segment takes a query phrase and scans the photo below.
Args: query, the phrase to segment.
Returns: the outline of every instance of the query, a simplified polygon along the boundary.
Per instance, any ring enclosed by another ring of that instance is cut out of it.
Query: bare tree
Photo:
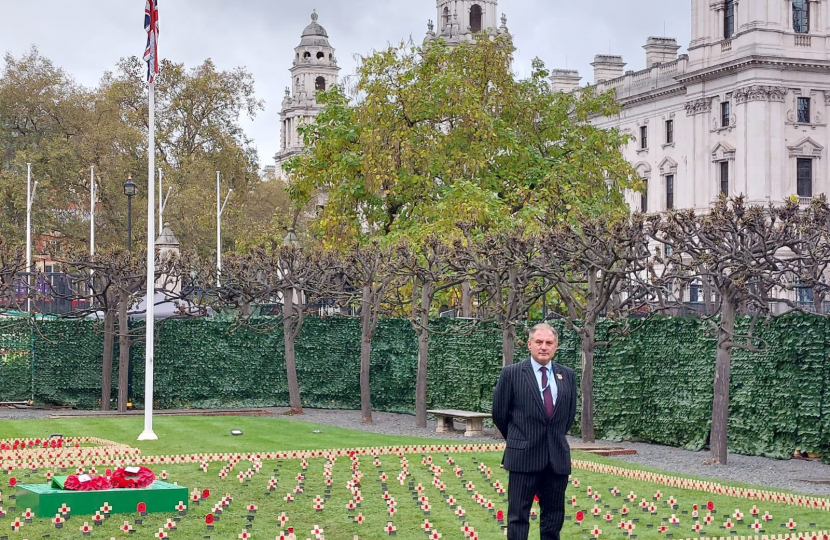
[[[377,329],[387,296],[399,283],[402,279],[399,269],[400,262],[393,248],[382,246],[375,241],[366,246],[355,245],[340,258],[340,272],[344,278],[340,292],[348,303],[358,303],[361,322],[361,344],[360,381],[362,422],[372,423],[372,414],[370,376],[370,365],[372,340]]]
[[[289,392],[290,414],[303,414],[300,390],[296,367],[295,343],[302,329],[305,313],[310,305],[333,287],[338,288],[339,269],[332,252],[325,252],[315,246],[301,248],[299,245],[287,242],[271,256],[271,265],[278,277],[275,281],[275,287],[282,299],[282,312],[286,367]]]
[[[646,293],[646,289],[626,287],[637,274],[645,270],[648,257],[648,248],[642,215],[635,216],[608,220],[601,218],[578,219],[579,226],[562,225],[540,235],[541,248],[538,259],[538,272],[546,277],[565,307],[564,320],[567,326],[580,337],[582,349],[582,365],[581,382],[582,410],[581,429],[583,442],[590,443],[595,441],[593,381],[595,348],[608,345],[608,341],[596,341],[597,324],[601,317],[617,317],[625,321],[624,328],[630,330],[628,316],[642,307]]]
[[[817,314],[824,314],[823,304],[830,293],[830,207],[827,202],[826,195],[822,194],[814,199],[809,207],[802,212],[799,234],[799,242],[794,245],[793,257],[786,260],[792,279],[787,282],[799,293],[808,300],[812,300],[812,306],[804,306],[797,294],[795,308],[802,310],[809,310]]]
[[[790,200],[781,206],[746,206],[743,196],[728,200],[721,197],[708,214],[699,216],[693,210],[679,211],[650,219],[654,232],[654,239],[670,251],[662,263],[672,268],[666,279],[681,284],[697,281],[711,283],[714,300],[712,315],[705,317],[717,335],[711,434],[710,445],[712,462],[725,464],[727,460],[727,435],[732,351],[737,348],[756,351],[761,342],[752,334],[758,320],[770,315],[769,302],[782,300],[774,294],[785,284],[789,267],[793,262],[793,254],[800,250],[803,222],[797,201]],[[746,335],[735,333],[736,316],[743,311],[752,316]]]
[[[453,273],[450,264],[451,248],[437,236],[430,236],[419,244],[403,243],[397,247],[397,256],[400,261],[400,269],[403,276],[412,283],[412,306],[410,322],[418,337],[418,365],[416,383],[416,425],[423,428],[427,427],[427,377],[430,331],[430,311],[436,295],[443,290],[468,282]]]
[[[314,246],[302,248],[299,244],[286,240],[281,247],[274,242],[271,246],[259,246],[243,254],[229,254],[223,258],[220,286],[211,288],[208,295],[211,303],[220,310],[233,310],[238,324],[257,326],[260,305],[280,303],[284,337],[284,350],[289,396],[289,414],[303,414],[300,388],[296,367],[295,342],[300,333],[308,307],[320,297],[321,292],[331,288],[333,269],[337,267],[332,257]],[[215,267],[208,266],[206,274],[209,283],[217,281]]]
[[[274,293],[279,276],[274,273],[269,254],[264,247],[258,247],[245,254],[240,254],[232,252],[222,256],[222,267],[221,274],[217,276],[218,271],[213,263],[206,261],[203,272],[204,277],[202,281],[213,283],[218,281],[219,286],[209,288],[208,295],[214,305],[220,309],[233,309],[238,315],[238,321],[248,321],[255,313],[256,304],[269,301]]]
[[[486,297],[485,304],[488,317],[497,322],[502,334],[502,345],[503,365],[512,364],[514,360],[516,325],[526,314],[529,308],[539,300],[551,287],[542,285],[542,275],[534,262],[538,255],[538,237],[526,234],[523,229],[502,231],[486,234],[481,238],[474,238],[470,227],[462,225],[465,235],[465,241],[457,241],[454,245],[451,267],[463,276],[465,275],[474,282],[473,294],[483,293]]]
[[[112,375],[112,367],[115,335],[119,340],[119,372],[117,405],[119,413],[127,410],[128,394],[130,349],[135,337],[130,335],[129,322],[129,310],[141,301],[141,295],[145,292],[146,280],[145,255],[141,252],[133,253],[119,249],[99,251],[94,257],[85,252],[70,253],[61,263],[63,270],[72,280],[71,292],[67,299],[74,300],[91,300],[82,307],[64,315],[70,318],[83,318],[95,314],[103,314],[103,356],[101,405],[103,410],[109,410]]]
[[[73,308],[60,316],[67,318],[103,317],[103,345],[101,410],[109,410],[112,381],[112,368],[115,336],[119,337],[119,375],[117,407],[120,412],[126,411],[128,397],[130,349],[133,343],[142,336],[133,334],[129,327],[129,317],[141,314],[135,310],[143,298],[145,302],[156,302],[154,295],[146,298],[146,278],[145,257],[143,252],[133,253],[118,249],[105,249],[93,256],[84,251],[70,251],[60,261],[68,287],[64,290],[50,290],[46,292],[54,298],[70,302]],[[184,308],[186,291],[182,287],[182,282],[189,273],[192,264],[184,261],[195,261],[195,255],[182,257],[171,254],[156,254],[154,290],[163,292],[165,300],[178,303],[181,316],[193,315],[194,311]]]

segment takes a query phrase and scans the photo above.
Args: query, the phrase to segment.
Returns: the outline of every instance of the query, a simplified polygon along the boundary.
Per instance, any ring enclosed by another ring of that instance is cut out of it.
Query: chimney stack
[[[677,53],[680,48],[675,38],[655,37],[648,37],[647,44],[642,47],[646,50],[646,67],[650,68],[654,65],[675,61],[678,57]]]
[[[554,92],[561,92],[570,93],[579,88],[581,78],[577,70],[561,69],[553,69],[550,79],[551,79],[551,87]]]
[[[596,55],[594,60],[591,64],[594,68],[594,78],[595,84],[620,77],[624,75],[624,68],[627,64],[623,62],[622,56],[614,55]]]

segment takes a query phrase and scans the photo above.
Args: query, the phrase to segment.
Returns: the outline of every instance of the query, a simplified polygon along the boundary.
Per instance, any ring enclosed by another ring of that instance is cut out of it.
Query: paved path
[[[804,480],[830,480],[830,465],[815,461],[779,460],[730,454],[728,465],[709,466],[702,464],[709,457],[707,452],[693,452],[681,449],[642,443],[619,443],[600,441],[600,443],[636,449],[637,455],[615,457],[618,459],[680,474],[713,479],[727,483],[740,483],[761,485],[830,497],[830,484],[812,484]],[[391,435],[423,437],[461,441],[494,441],[489,434],[480,438],[466,438],[462,433],[435,433],[436,421],[429,421],[426,429],[416,427],[414,416],[380,412],[373,413],[373,424],[361,424],[360,411],[306,409],[303,416],[292,416],[284,415],[286,408],[273,408],[268,411],[275,416],[333,426]],[[20,410],[0,408],[0,434],[2,434],[2,419],[14,419],[46,418],[53,411],[43,410]],[[578,445],[580,439],[570,438],[571,445]]]

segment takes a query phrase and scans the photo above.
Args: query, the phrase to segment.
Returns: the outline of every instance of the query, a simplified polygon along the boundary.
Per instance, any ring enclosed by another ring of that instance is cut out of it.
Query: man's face
[[[539,363],[545,365],[552,359],[557,349],[558,345],[556,338],[550,330],[542,328],[536,331],[527,343],[532,356]]]

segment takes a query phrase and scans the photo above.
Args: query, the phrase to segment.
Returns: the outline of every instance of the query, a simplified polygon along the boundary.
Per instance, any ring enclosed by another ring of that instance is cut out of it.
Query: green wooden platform
[[[50,518],[55,516],[64,503],[69,507],[71,515],[93,515],[106,501],[112,509],[111,513],[136,513],[137,505],[141,502],[145,503],[147,512],[175,512],[175,506],[181,501],[188,505],[188,489],[184,487],[157,480],[147,488],[139,489],[115,489],[96,491],[75,491],[60,489],[56,486],[62,486],[66,477],[56,477],[51,484],[17,485],[15,507],[22,511],[29,507],[37,518]]]

